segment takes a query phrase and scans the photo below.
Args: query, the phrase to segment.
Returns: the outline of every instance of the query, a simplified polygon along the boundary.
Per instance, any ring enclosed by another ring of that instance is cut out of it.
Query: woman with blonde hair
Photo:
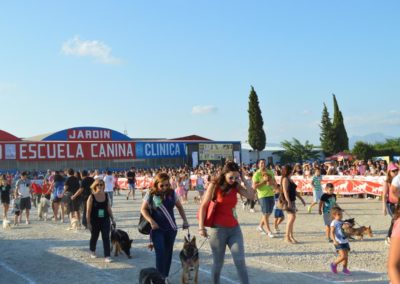
[[[92,192],[87,201],[87,213],[86,211],[87,227],[91,233],[90,244],[91,258],[96,258],[96,246],[100,231],[102,236],[105,261],[108,263],[112,261],[110,257],[110,218],[115,227],[115,222],[113,217],[113,213],[111,207],[110,201],[107,195],[104,190],[105,188],[105,184],[103,180],[97,179],[91,186]]]
[[[217,204],[214,214],[213,226],[210,230],[210,244],[213,256],[213,264],[211,278],[212,283],[216,284],[220,283],[220,276],[224,261],[226,246],[230,249],[241,284],[248,284],[249,280],[246,266],[242,231],[241,231],[236,213],[237,195],[238,193],[246,198],[253,200],[255,195],[255,191],[245,180],[240,171],[239,167],[236,163],[229,161],[225,165],[220,173],[209,185],[199,210],[199,232],[201,236],[208,237],[208,233],[204,225],[204,220],[206,216],[206,210],[211,200],[215,200]],[[246,188],[242,186],[240,180],[245,184]]]
[[[152,229],[150,234],[152,245],[154,246],[156,257],[156,268],[164,278],[168,277],[171,265],[174,244],[178,228],[176,224],[173,208],[176,206],[183,221],[183,230],[189,227],[185,213],[182,205],[173,188],[171,188],[170,177],[167,173],[158,173],[155,177],[153,186],[144,198],[141,208],[141,212],[144,217],[150,224]]]

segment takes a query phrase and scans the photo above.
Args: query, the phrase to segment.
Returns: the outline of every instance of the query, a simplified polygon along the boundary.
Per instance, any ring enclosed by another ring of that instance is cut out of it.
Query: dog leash
[[[201,245],[197,249],[197,255],[196,255],[191,258],[188,259],[192,259],[197,256],[198,256],[200,250],[204,245],[209,238],[208,236],[207,238],[205,238]],[[179,267],[176,271],[169,275],[169,277],[176,275],[176,274],[182,270],[182,267]],[[190,240],[191,236],[189,228],[187,228],[188,233],[187,234],[186,236],[190,242]]]
[[[347,211],[342,209],[342,210],[349,218],[354,219],[355,224],[359,226],[359,227],[363,226],[361,225],[356,221],[354,217],[352,217],[349,213],[348,215]]]

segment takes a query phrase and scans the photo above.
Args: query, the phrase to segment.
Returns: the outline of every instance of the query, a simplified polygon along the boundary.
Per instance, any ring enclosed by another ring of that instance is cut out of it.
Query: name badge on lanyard
[[[98,209],[98,217],[100,218],[104,218],[105,214],[105,213],[104,209]]]

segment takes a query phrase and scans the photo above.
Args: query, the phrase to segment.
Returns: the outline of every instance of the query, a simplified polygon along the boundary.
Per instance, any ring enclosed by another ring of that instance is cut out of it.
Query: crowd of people
[[[382,197],[384,215],[389,214],[392,219],[386,242],[391,248],[388,266],[390,279],[399,279],[400,254],[392,251],[400,247],[400,214],[399,210],[400,180],[398,163],[363,161],[333,163],[335,162],[287,165],[266,165],[266,160],[260,160],[256,165],[242,166],[230,161],[221,166],[205,163],[196,168],[183,167],[178,168],[142,169],[131,168],[125,171],[75,171],[71,169],[55,171],[9,174],[3,174],[0,179],[1,201],[3,205],[3,223],[9,219],[10,208],[15,227],[21,223],[25,212],[25,223],[30,225],[30,211],[32,206],[39,207],[40,202],[48,202],[53,213],[51,219],[55,222],[65,223],[67,218],[72,226],[83,227],[90,230],[90,257],[96,258],[96,245],[100,232],[102,235],[105,261],[110,263],[110,225],[115,223],[112,208],[115,194],[120,194],[118,179],[122,177],[127,179],[128,188],[126,199],[137,199],[135,182],[137,178],[146,177],[152,180],[142,195],[143,200],[141,212],[151,225],[151,245],[155,251],[157,269],[164,278],[168,278],[177,228],[173,208],[177,208],[183,221],[184,229],[189,226],[183,205],[188,202],[188,192],[193,189],[199,193],[195,200],[199,205],[199,234],[204,237],[208,237],[213,256],[212,283],[219,283],[220,275],[224,261],[226,246],[230,249],[241,283],[249,283],[245,261],[244,242],[236,211],[238,199],[253,212],[257,200],[261,209],[260,222],[256,229],[269,238],[274,238],[279,232],[279,226],[286,216],[287,220],[284,241],[291,244],[298,243],[294,233],[297,208],[296,201],[300,200],[306,207],[305,201],[297,189],[291,177],[300,175],[312,179],[313,193],[313,201],[307,208],[309,214],[316,205],[324,223],[327,241],[334,244],[339,256],[330,266],[331,272],[336,273],[339,264],[343,264],[343,273],[349,275],[348,262],[348,238],[342,233],[342,210],[337,203],[333,184],[328,183],[323,190],[321,180],[323,175],[349,174],[354,175],[380,175],[385,172],[386,180]],[[217,202],[213,224],[209,229],[205,225],[204,221],[210,201]],[[39,186],[30,180],[43,176],[43,183]],[[274,220],[272,228],[270,218],[273,213]],[[276,181],[276,176],[280,176],[280,185]],[[43,214],[39,214],[40,219],[47,218]]]

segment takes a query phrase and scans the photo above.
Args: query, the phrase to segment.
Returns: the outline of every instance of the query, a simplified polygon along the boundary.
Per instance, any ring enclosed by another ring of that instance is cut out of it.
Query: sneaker
[[[255,213],[255,210],[254,209],[250,209],[249,212],[251,213]]]
[[[337,274],[337,265],[333,263],[330,264],[331,271],[335,274]]]
[[[343,271],[342,272],[346,275],[350,276],[351,274],[351,273],[347,268],[343,268]]]
[[[26,220],[26,224],[29,225],[30,223],[30,221],[28,220]]]
[[[257,232],[258,231],[262,234],[266,235],[266,233],[262,227],[258,226],[257,228]]]
[[[388,246],[390,246],[391,241],[390,237],[387,237],[385,240],[385,244]]]
[[[127,196],[126,199],[127,200],[130,198]]]
[[[96,254],[94,253],[96,252],[91,252],[90,254],[90,258],[95,259],[93,258],[97,258]]]
[[[270,232],[268,232],[268,237],[270,238],[274,238],[275,236]]]
[[[329,238],[327,239],[328,243],[332,243],[333,241],[333,240]]]
[[[307,211],[310,215],[312,208],[309,206],[308,205]]]
[[[113,260],[109,257],[105,257],[105,262],[107,263],[111,263],[112,261]]]

